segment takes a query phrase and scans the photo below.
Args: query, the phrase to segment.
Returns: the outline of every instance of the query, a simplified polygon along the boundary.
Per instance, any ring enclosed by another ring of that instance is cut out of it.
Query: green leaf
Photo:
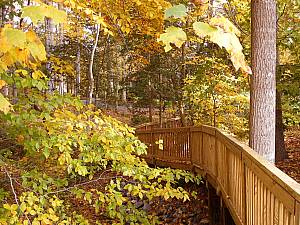
[[[4,112],[6,114],[10,111],[11,107],[11,105],[5,97],[0,93],[0,111]]]
[[[174,6],[170,8],[165,11],[165,19],[170,18],[168,17],[181,18],[187,16],[187,9],[185,5],[181,4]]]
[[[168,28],[167,28],[165,32],[166,33],[161,34],[159,38],[158,37],[158,41],[162,41],[164,43],[166,52],[170,51],[172,48],[170,44],[172,43],[175,44],[176,47],[181,47],[183,43],[187,40],[187,36],[185,32],[180,28],[172,26]]]
[[[50,152],[48,148],[46,148],[45,150],[44,148],[43,155],[44,155],[46,159],[50,156]]]
[[[213,27],[206,23],[202,22],[195,22],[193,25],[193,27],[195,31],[198,36],[203,37],[210,35],[211,35],[219,30],[216,29],[218,28]]]

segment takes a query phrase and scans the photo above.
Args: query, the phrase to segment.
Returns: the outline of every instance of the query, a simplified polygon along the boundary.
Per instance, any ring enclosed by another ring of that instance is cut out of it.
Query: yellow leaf
[[[36,59],[42,61],[46,60],[46,52],[45,48],[43,44],[37,36],[33,31],[28,31],[26,34],[27,41],[28,45],[28,49],[29,49],[32,56]]]
[[[36,80],[42,78],[46,76],[39,70],[36,71],[35,70],[32,74],[32,78]]]
[[[43,218],[42,223],[47,224],[51,224],[51,221],[47,218]]]
[[[5,97],[0,93],[0,111],[4,112],[5,114],[9,112],[11,108],[11,105]]]
[[[40,222],[39,221],[35,219],[32,223],[32,225],[40,225]]]
[[[4,87],[6,84],[7,83],[3,80],[0,80],[0,89]]]

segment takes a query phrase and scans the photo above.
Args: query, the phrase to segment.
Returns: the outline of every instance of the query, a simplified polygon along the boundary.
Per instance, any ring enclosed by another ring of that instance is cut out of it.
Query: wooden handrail
[[[177,118],[172,118],[164,121],[163,120],[161,124],[158,122],[147,123],[136,126],[136,130],[147,130],[160,128],[181,127],[182,125],[181,120],[178,116]]]
[[[190,169],[202,175],[206,176],[207,179],[222,196],[224,202],[231,213],[232,217],[236,224],[245,225],[300,225],[300,184],[275,167],[275,166],[264,159],[250,148],[233,137],[224,133],[217,128],[206,126],[198,127],[165,128],[137,131],[136,133],[139,138],[149,146],[148,153],[145,157],[148,162],[159,165],[182,169]]]

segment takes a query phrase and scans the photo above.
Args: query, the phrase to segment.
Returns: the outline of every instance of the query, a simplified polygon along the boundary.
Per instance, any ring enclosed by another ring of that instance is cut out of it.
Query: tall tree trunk
[[[118,60],[117,49],[113,49],[116,50],[113,52],[114,64],[115,66],[113,79],[114,87],[113,94],[114,102],[114,110],[116,111],[118,110],[119,100],[119,91],[120,87],[119,82],[120,72],[119,68],[120,68],[119,62]]]
[[[62,24],[57,25],[58,27],[59,35],[59,39],[60,45],[63,45],[64,43],[64,24],[60,23]],[[60,10],[64,10],[63,3],[58,3],[58,9]]]
[[[179,93],[180,91],[178,105],[179,111],[179,115],[181,119],[182,126],[186,126],[186,117],[184,108],[183,97],[183,91],[182,91],[184,84],[184,80],[186,77],[186,72],[185,55],[185,44],[183,44],[181,48],[181,60],[182,66],[181,71],[180,84]]]
[[[282,103],[281,98],[282,100],[282,94],[280,90],[276,87],[276,115],[275,142],[275,161],[278,162],[288,157],[285,146],[284,139],[284,129],[282,111]],[[280,82],[282,72],[280,68],[280,57],[278,45],[276,47],[276,75],[277,83]],[[278,16],[277,18],[277,33],[278,31]]]
[[[47,57],[49,57],[51,52],[51,47],[52,47],[54,43],[53,34],[53,22],[51,18],[45,18],[45,48],[47,53]],[[48,75],[49,79],[48,84],[49,88],[49,92],[51,93],[56,89],[55,84],[55,78],[53,75],[49,74]],[[48,60],[46,63],[46,70],[47,74],[50,70],[51,68],[51,66]]]
[[[252,0],[251,5],[252,16],[251,17],[251,24],[252,34],[251,38],[252,52],[252,66],[253,74],[251,78],[251,96],[250,119],[250,146],[257,152],[270,162],[275,162],[275,129],[276,87],[276,4],[275,0]]]
[[[151,76],[150,74],[148,83],[149,89],[149,96],[150,94],[149,98],[150,96],[149,103],[149,108],[148,106],[149,112],[149,121],[152,122],[153,122],[153,92],[152,83]]]
[[[92,102],[94,87],[94,81],[93,70],[94,58],[96,50],[98,43],[99,36],[100,30],[100,25],[97,24],[96,27],[96,35],[95,44],[94,44],[92,52],[91,57],[89,68],[89,88],[88,99],[88,103],[91,104]]]
[[[108,107],[112,104],[112,100],[114,95],[114,78],[112,68],[112,54],[113,56],[112,50],[113,52],[111,40],[112,39],[108,38],[107,43],[107,49],[106,53],[107,57],[107,79],[108,83],[107,88],[107,97]]]
[[[5,8],[3,5],[1,8],[1,20],[0,27],[3,27],[5,23]]]
[[[162,112],[163,108],[162,95],[162,91],[160,87],[161,87],[162,81],[162,75],[160,69],[160,64],[159,67],[158,74],[159,78],[158,76],[159,80],[159,91],[158,89],[159,93],[159,123],[161,129],[162,127]],[[160,62],[159,59],[158,62]]]
[[[81,76],[81,63],[80,65],[81,59],[81,51],[80,42],[79,42],[77,51],[76,62],[76,77],[75,92],[75,96],[78,96],[80,94],[80,90]]]
[[[280,91],[276,91],[276,137],[275,141],[276,140],[275,144],[276,148],[275,158],[276,162],[280,161],[288,157],[285,146],[284,139],[284,130],[282,114],[282,105],[281,100],[282,94]]]

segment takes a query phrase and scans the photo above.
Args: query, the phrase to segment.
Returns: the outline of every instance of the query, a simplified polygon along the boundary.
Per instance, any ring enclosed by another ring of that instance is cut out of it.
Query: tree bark
[[[251,37],[252,53],[252,68],[253,74],[251,78],[251,95],[250,118],[250,146],[257,152],[270,162],[275,162],[275,129],[276,87],[276,4],[275,0],[252,0],[251,5],[251,9],[252,13],[251,18],[251,27],[252,33]]]
[[[149,87],[149,96],[150,94],[149,98],[150,96],[149,103],[149,108],[148,106],[149,112],[149,122],[153,122],[153,90],[152,85],[151,76],[150,74],[148,83]]]
[[[181,61],[182,65],[181,70],[180,76],[181,74],[180,81],[179,96],[178,105],[179,111],[179,115],[181,119],[182,126],[186,126],[187,125],[186,121],[186,117],[185,112],[183,98],[183,93],[182,89],[184,85],[184,80],[186,77],[186,72],[185,55],[186,55],[185,50],[185,44],[183,44],[181,48]]]
[[[96,35],[95,44],[94,44],[92,52],[91,57],[89,68],[89,88],[88,99],[88,103],[91,104],[92,102],[94,87],[94,81],[93,70],[94,58],[96,50],[98,43],[99,36],[100,30],[100,25],[97,24],[96,27]]]
[[[282,100],[281,102],[282,97],[282,93],[276,86],[276,115],[275,142],[275,148],[276,146],[275,155],[275,161],[278,162],[288,157],[284,141],[284,129],[282,111]],[[281,78],[282,72],[280,68],[280,58],[279,49],[277,45],[276,52],[276,70],[277,74],[276,75],[277,83],[280,82]],[[277,17],[277,33],[278,31],[278,15]]]
[[[75,92],[75,96],[78,96],[80,94],[80,90],[81,76],[81,51],[80,42],[79,42],[77,51],[76,62],[76,77]]]
[[[282,160],[287,158],[288,157],[285,146],[284,139],[284,128],[282,114],[282,105],[281,100],[282,94],[280,91],[276,91],[276,140],[275,144],[276,148],[275,157],[276,162],[282,161]]]

